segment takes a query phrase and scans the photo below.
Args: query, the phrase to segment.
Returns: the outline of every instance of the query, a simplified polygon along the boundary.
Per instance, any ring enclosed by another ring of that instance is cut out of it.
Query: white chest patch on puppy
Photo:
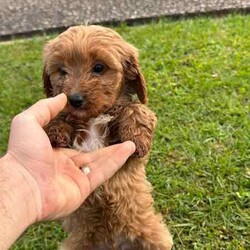
[[[73,148],[80,151],[87,152],[93,151],[104,147],[105,145],[105,140],[109,132],[108,129],[108,122],[110,122],[113,116],[101,114],[97,118],[93,118],[88,121],[88,127],[84,129],[80,129],[77,131],[80,131],[85,132],[86,136],[80,145],[77,141],[77,136],[75,139],[73,143]]]

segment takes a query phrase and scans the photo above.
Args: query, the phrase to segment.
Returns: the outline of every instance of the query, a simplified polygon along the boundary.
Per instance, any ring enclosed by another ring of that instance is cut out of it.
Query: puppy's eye
[[[100,74],[104,71],[105,68],[103,64],[98,63],[94,65],[96,66],[93,67],[93,73]]]
[[[59,69],[59,73],[62,77],[63,76],[67,75],[67,73],[64,69],[60,68]]]

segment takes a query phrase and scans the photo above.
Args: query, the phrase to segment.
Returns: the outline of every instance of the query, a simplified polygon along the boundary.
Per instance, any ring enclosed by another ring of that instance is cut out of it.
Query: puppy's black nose
[[[69,102],[71,105],[72,106],[76,108],[80,107],[83,103],[84,101],[83,97],[79,94],[73,94],[68,97]]]

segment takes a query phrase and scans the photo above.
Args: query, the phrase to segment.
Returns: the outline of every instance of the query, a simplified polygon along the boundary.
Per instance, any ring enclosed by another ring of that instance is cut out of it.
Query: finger
[[[74,184],[78,185],[78,190],[80,190],[81,197],[79,201],[81,204],[85,198],[90,194],[90,185],[89,180],[86,174],[83,173],[79,168],[75,166],[74,162],[66,155],[64,154],[73,153],[79,153],[79,152],[72,150],[58,149],[54,150],[55,154],[56,164],[57,165],[58,173],[65,176],[70,177]],[[73,191],[75,190],[71,189],[73,190],[69,191],[73,193],[70,195],[74,195]]]
[[[67,169],[65,168],[63,171],[68,175],[66,176],[70,176],[71,178],[78,187],[81,193],[81,202],[85,199],[86,199],[89,194],[91,193],[91,189],[89,180],[87,175],[82,172],[81,169],[80,169],[76,167],[72,167],[72,166]]]
[[[61,93],[63,94],[60,94],[55,97],[53,97],[41,100],[36,103],[22,113],[24,115],[35,118],[42,127],[48,124],[50,120],[54,118],[65,106],[67,102],[67,98],[65,94]]]
[[[56,151],[60,152],[67,156],[71,158],[73,158],[79,155],[80,154],[84,154],[81,152],[73,149],[67,148],[53,148],[55,152]]]
[[[135,146],[133,142],[128,141],[123,143],[114,145],[88,153],[84,153],[76,154],[76,155],[72,157],[72,159],[77,166],[87,165],[88,166],[92,165],[94,168],[99,166],[100,165],[107,165],[111,162],[115,162],[116,165],[119,166],[123,165],[129,156],[133,154],[135,150]]]
[[[114,146],[108,147],[102,150],[97,151],[92,153],[91,157],[95,159],[90,162],[84,162],[84,166],[86,164],[90,170],[90,173],[87,175],[89,179],[91,192],[100,185],[102,184],[115,174],[116,171],[125,163],[128,158],[135,150],[135,145],[131,142],[124,142],[126,143],[119,144]]]
[[[116,151],[111,154],[113,155],[108,155],[101,160],[97,160],[87,165],[88,168],[90,168],[90,172],[87,175],[89,179],[90,187],[91,192],[109,179],[123,166],[127,159],[130,155],[130,153],[126,155],[123,150],[117,149]],[[120,153],[123,152],[122,154]]]

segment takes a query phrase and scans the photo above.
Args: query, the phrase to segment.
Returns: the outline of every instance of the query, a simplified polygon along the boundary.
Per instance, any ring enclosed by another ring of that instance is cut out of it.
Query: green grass
[[[222,18],[203,17],[187,20],[172,21],[164,20],[147,25],[132,27],[121,26],[117,28],[124,38],[140,49],[141,66],[148,83],[150,106],[158,116],[158,125],[151,157],[147,168],[148,178],[154,186],[155,208],[162,213],[174,237],[175,250],[201,249],[214,250],[220,249],[237,250],[246,250],[250,248],[250,107],[250,15],[230,15]],[[42,47],[47,40],[46,36],[24,41],[17,41],[12,44],[0,44],[0,153],[6,150],[10,121],[13,116],[43,96],[41,74],[42,70],[41,55]],[[58,223],[43,223],[31,227],[12,249],[54,249],[65,236]]]

